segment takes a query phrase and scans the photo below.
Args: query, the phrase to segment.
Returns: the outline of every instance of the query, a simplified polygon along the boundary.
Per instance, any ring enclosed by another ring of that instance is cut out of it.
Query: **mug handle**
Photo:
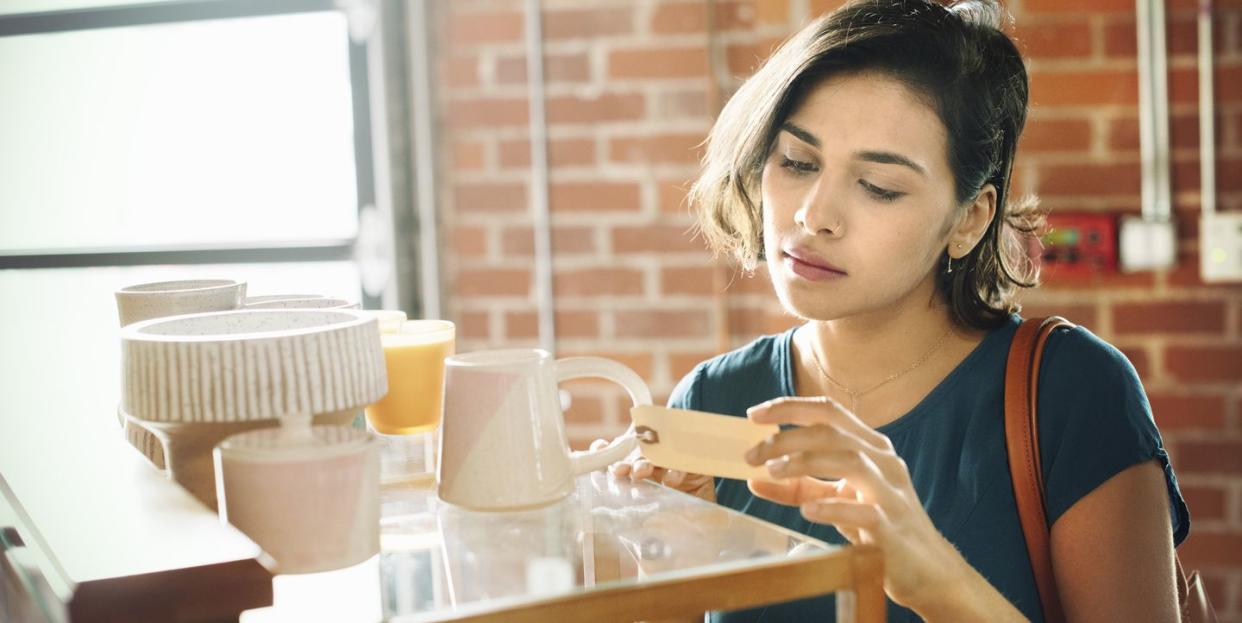
[[[571,357],[555,360],[557,383],[580,378],[602,378],[613,381],[625,388],[635,406],[652,404],[652,397],[649,389],[639,375],[629,368],[615,361],[599,357]],[[572,470],[575,475],[596,471],[622,460],[632,452],[637,444],[632,423],[627,431],[613,440],[606,446],[597,450],[570,452]]]

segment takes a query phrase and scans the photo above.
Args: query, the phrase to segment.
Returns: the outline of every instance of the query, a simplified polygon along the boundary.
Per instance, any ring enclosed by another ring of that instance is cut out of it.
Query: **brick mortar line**
[[[502,343],[506,340],[505,329],[504,315],[495,309],[486,310],[488,320],[489,342],[498,342]]]
[[[1052,74],[1092,73],[1102,71],[1129,71],[1136,70],[1138,65],[1136,57],[1125,56],[1096,58],[1090,57],[1026,57],[1028,74],[1032,75],[1044,72]],[[1031,82],[1038,83],[1037,79]]]
[[[1107,50],[1106,32],[1108,24],[1102,15],[1097,13],[1088,16],[1088,26],[1091,43],[1090,57],[1094,60],[1101,60],[1108,57]],[[1036,19],[1034,25],[1039,26],[1041,20]]]
[[[710,312],[712,308],[709,302],[704,302],[701,297],[653,308],[650,300],[643,298],[640,294],[630,297],[614,295],[601,295],[599,296],[586,296],[562,297],[558,299],[556,311],[583,312],[599,312],[601,321],[607,314],[619,312]],[[508,312],[527,312],[536,311],[535,302],[527,296],[502,297],[489,295],[481,296],[455,297],[458,302],[455,312],[495,312],[501,314]]]
[[[1100,326],[1100,334],[1108,336],[1111,338],[1114,334],[1114,329],[1112,320],[1113,316],[1112,310],[1113,301],[1106,298],[1098,302],[1096,306],[1096,319]]]
[[[1231,341],[1237,341],[1240,336],[1239,331],[1240,316],[1242,316],[1242,293],[1226,298],[1225,317],[1225,337]]]
[[[549,99],[566,98],[577,98],[585,100],[594,100],[609,96],[622,96],[640,94],[646,89],[663,87],[664,91],[673,92],[698,87],[706,88],[711,86],[707,75],[691,75],[689,76],[629,78],[610,78],[598,81],[563,80],[555,79],[545,80],[545,97]],[[463,87],[447,87],[441,93],[440,99],[452,102],[469,101],[518,100],[525,101],[530,96],[526,82],[502,83],[481,82],[479,86]]]
[[[553,212],[554,226],[567,226],[590,225],[613,228],[618,227],[641,227],[667,225],[674,226],[684,226],[688,231],[692,224],[688,218],[665,213],[655,214],[645,214],[637,211],[562,212]],[[457,223],[467,225],[484,225],[492,223],[500,225],[530,225],[530,216],[526,210],[481,210],[463,214]]]
[[[649,349],[652,341],[658,339],[668,347],[683,352],[714,351],[714,336],[707,335],[697,338],[646,338],[614,337],[601,339],[600,343],[608,345],[604,348],[611,352],[623,352],[627,350],[638,350]]]
[[[1110,153],[1109,142],[1111,117],[1104,113],[1098,113],[1089,117],[1089,130],[1090,134],[1088,152],[1093,159],[1102,159],[1107,158]]]
[[[1165,354],[1165,345],[1163,340],[1159,337],[1145,337],[1143,349],[1147,356],[1149,368],[1152,374],[1152,379],[1151,386],[1161,388],[1162,384],[1171,382],[1173,378],[1166,369]]]
[[[1189,399],[1222,398],[1225,408],[1229,407],[1230,400],[1236,396],[1234,390],[1228,385],[1214,386],[1175,384],[1168,387],[1152,383],[1147,388],[1149,394],[1156,394],[1177,399]],[[1231,431],[1214,431],[1219,433],[1231,434]]]
[[[1138,102],[1132,105],[1108,104],[1094,106],[1072,105],[1039,105],[1034,103],[1030,106],[1027,124],[1036,123],[1042,120],[1082,120],[1089,119],[1098,113],[1102,113],[1106,117],[1112,116],[1123,117],[1133,117],[1137,126]]]
[[[614,253],[611,258],[595,254],[583,254],[565,257],[562,263],[553,264],[556,272],[573,271],[598,271],[616,267],[618,261],[624,262],[627,266],[642,265],[646,266],[645,262],[657,262],[653,271],[665,266],[658,259],[662,252]],[[471,258],[455,272],[459,273],[467,272],[516,269],[529,267],[533,259],[530,255],[515,256],[511,255],[502,255],[499,261],[493,261],[477,258]],[[687,260],[698,252],[687,252],[678,254],[682,260]],[[675,266],[680,268],[685,266]]]
[[[795,30],[808,23],[814,17],[818,17],[811,15],[810,0],[790,0],[788,6],[788,26]]]
[[[1102,295],[1112,302],[1125,303],[1149,303],[1156,304],[1186,302],[1204,302],[1229,301],[1242,299],[1242,293],[1232,293],[1220,290],[1211,290],[1200,287],[1191,287],[1183,291],[1177,291],[1175,286],[1168,291],[1160,293],[1159,297],[1152,298],[1150,291],[1144,297],[1143,293],[1126,291],[1108,292]]]
[[[1231,526],[1237,529],[1242,529],[1242,483],[1235,478],[1225,489],[1225,504],[1224,513]]]
[[[529,128],[525,125],[512,125],[489,128],[483,127],[458,128],[451,131],[444,142],[450,144],[457,142],[492,142],[497,144],[507,141],[529,141]],[[550,140],[570,140],[597,139],[601,138],[600,128],[596,125],[576,124],[553,124],[548,127],[548,136]]]
[[[1242,435],[1214,430],[1194,429],[1177,430],[1176,433],[1170,432],[1167,436],[1171,438],[1175,436],[1178,444],[1189,442],[1199,443],[1206,442],[1242,442]],[[1220,482],[1230,482],[1228,475],[1232,472],[1216,470],[1208,472],[1190,472],[1200,476],[1209,476],[1221,478]]]
[[[1044,205],[1052,209],[1063,209],[1068,212],[1091,211],[1119,211],[1125,209],[1132,214],[1139,214],[1139,194],[1089,195],[1075,195],[1049,194],[1037,190],[1033,192],[1039,197]],[[1028,180],[1036,175],[1028,175]]]
[[[1152,332],[1135,334],[1110,335],[1109,340],[1128,345],[1145,340],[1151,340],[1151,344],[1157,346],[1162,350],[1169,348],[1211,348],[1215,347],[1228,348],[1242,347],[1242,341],[1236,340],[1225,340],[1218,334],[1209,333],[1200,335],[1165,333]]]
[[[604,120],[563,122],[551,121],[549,125],[551,138],[582,138],[577,136],[558,136],[557,130],[563,129],[580,131],[584,134],[594,133],[599,137],[611,140],[644,138],[672,134],[702,134],[705,139],[708,127],[706,119],[685,118],[665,119],[638,117],[639,118]],[[527,122],[523,121],[519,123],[507,124],[481,123],[477,125],[454,126],[451,122],[445,124],[454,135],[475,139],[466,132],[474,132],[481,138],[489,138],[515,140],[528,139],[529,133]]]
[[[1226,400],[1225,409],[1225,426],[1227,433],[1234,434],[1242,433],[1242,389],[1235,384],[1231,399]]]
[[[1092,164],[1131,165],[1137,167],[1141,165],[1140,157],[1138,152],[1110,152],[1105,150],[1098,154],[1091,151],[1078,151],[1056,152],[1035,151],[1028,149],[1025,153],[1026,160],[1036,165],[1088,165]]]
[[[697,173],[697,165],[684,165],[661,167],[681,171],[681,175],[663,177],[656,174],[656,168],[626,166],[626,163],[605,163],[566,167],[549,167],[550,183],[567,182],[579,183],[584,182],[608,183],[631,182],[635,183],[652,182],[661,183],[671,181],[689,183],[692,170]],[[507,167],[491,170],[457,170],[445,188],[452,189],[458,186],[493,186],[501,184],[526,184],[530,178],[530,169],[526,167]],[[610,164],[613,166],[598,166],[601,164]]]
[[[545,25],[544,54],[571,54],[582,50],[581,46],[600,47],[610,52],[702,51],[706,49],[704,32],[675,32],[655,33],[637,28],[631,33],[607,33],[566,37],[547,38]],[[520,38],[508,41],[490,41],[475,43],[447,43],[444,47],[447,59],[484,55],[525,58],[525,42]],[[753,28],[740,28],[718,31],[719,41],[725,45],[740,46],[758,44],[773,38],[792,35],[778,26],[764,26]],[[630,6],[631,10],[644,10],[640,7]]]
[[[647,177],[655,176],[662,179],[689,179],[698,169],[698,165],[689,163],[634,163],[611,161],[600,163],[609,166],[597,168],[597,175],[590,181],[635,181]],[[514,183],[529,181],[529,169],[509,168],[492,171],[476,171],[462,170],[446,187],[451,189],[453,185],[491,185],[504,182]],[[553,175],[561,176],[569,174],[567,170],[556,169],[549,172]]]

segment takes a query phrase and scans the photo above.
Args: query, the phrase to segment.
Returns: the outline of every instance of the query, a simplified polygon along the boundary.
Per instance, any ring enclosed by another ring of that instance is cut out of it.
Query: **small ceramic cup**
[[[356,309],[360,307],[358,303],[338,298],[317,297],[313,298],[287,299],[276,299],[263,301],[255,303],[247,303],[243,306],[247,309]]]
[[[231,310],[240,308],[245,297],[246,282],[220,279],[216,280],[185,280],[148,283],[129,286],[115,292],[119,318],[121,327],[143,320],[154,318],[194,313]]]
[[[407,321],[407,315],[404,311],[398,310],[360,310],[365,314],[375,317],[381,334],[391,334],[400,332],[403,324]]]
[[[365,431],[341,426],[317,426],[298,431],[285,428],[256,430],[231,436],[216,446],[214,455],[219,515],[251,538],[273,559],[276,573],[287,574],[320,572],[358,564],[379,553],[379,452],[373,437]]]

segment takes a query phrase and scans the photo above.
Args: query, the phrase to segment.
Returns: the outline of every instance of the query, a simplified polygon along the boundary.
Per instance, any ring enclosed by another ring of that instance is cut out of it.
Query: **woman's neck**
[[[865,314],[827,321],[813,321],[808,324],[810,343],[817,364],[833,381],[853,391],[863,391],[916,364],[926,364],[926,358],[934,358],[936,353],[954,333],[954,325],[948,307],[942,302],[936,301],[921,305],[899,305]]]

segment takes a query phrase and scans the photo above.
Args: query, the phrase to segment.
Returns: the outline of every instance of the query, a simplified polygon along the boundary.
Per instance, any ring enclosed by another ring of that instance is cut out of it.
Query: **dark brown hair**
[[[997,213],[980,242],[947,273],[947,254],[941,256],[939,288],[959,325],[981,328],[995,327],[1020,308],[1014,299],[1017,290],[1038,284],[1038,267],[1028,260],[1025,242],[1042,224],[1044,216],[1034,196],[1010,203],[1009,192],[1016,147],[1025,122],[1028,102],[1028,77],[1023,61],[1012,41],[999,28],[1003,11],[993,2],[976,0],[947,7],[928,0],[859,0],[818,19],[786,41],[728,102],[710,133],[700,175],[690,191],[690,202],[699,215],[699,228],[713,249],[733,255],[749,271],[763,258],[762,207],[759,203],[761,173],[782,124],[814,87],[831,76],[875,71],[896,79],[921,96],[938,115],[947,130],[948,163],[953,172],[957,203],[964,208],[988,183],[996,187]]]

